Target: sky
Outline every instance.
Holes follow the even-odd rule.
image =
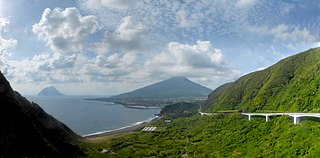
[[[52,85],[65,94],[82,95],[111,95],[129,91],[175,76],[184,76],[193,81],[213,89],[225,83],[234,81],[243,75],[266,68],[284,58],[312,48],[320,46],[320,1],[315,0],[171,0],[27,0],[0,0],[0,70],[10,82],[13,88],[23,94],[36,94],[45,87]]]

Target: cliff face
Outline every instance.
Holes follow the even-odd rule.
[[[236,81],[221,86],[212,92],[206,102],[202,107],[204,110],[213,111],[235,109],[247,111],[270,111],[293,112],[320,112],[320,48],[311,49],[302,53],[284,59],[264,70],[251,73],[242,77]]]
[[[77,144],[80,137],[66,126],[48,114],[35,103],[31,103],[17,92],[13,91],[9,83],[0,71],[0,126],[0,157],[71,157],[81,153],[77,145]]]

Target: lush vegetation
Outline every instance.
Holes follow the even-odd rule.
[[[238,114],[233,114],[229,115],[208,116],[202,117],[198,115],[186,118],[179,118],[168,124],[162,120],[150,124],[150,126],[157,126],[158,130],[151,132],[138,131],[119,136],[103,137],[89,140],[82,144],[82,148],[89,157],[188,157],[280,157],[295,157],[299,156],[316,157],[320,154],[320,123],[315,121],[304,121],[300,124],[294,125],[289,117],[282,116],[274,118],[270,122],[265,122],[264,119],[256,119],[249,121],[245,117]],[[103,149],[112,150],[111,154],[105,154],[99,153]]]
[[[211,111],[215,111],[231,109],[239,109],[245,111],[263,111],[312,112],[320,112],[320,93],[319,89],[320,83],[320,48],[313,49],[282,60],[276,64],[264,70],[252,73],[242,77],[234,82],[226,84],[218,88],[210,95],[208,101],[202,106],[203,110]]]
[[[169,105],[168,105],[161,109],[160,114],[165,117],[174,117],[172,118],[180,117],[184,117],[193,115],[197,113],[198,113],[199,106],[200,105],[196,103],[192,103],[180,102],[181,103],[177,103]]]

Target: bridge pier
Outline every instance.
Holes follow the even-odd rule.
[[[299,124],[300,122],[300,117],[294,117],[293,115],[294,119],[294,124]]]
[[[270,121],[269,120],[269,116],[267,114],[266,116],[266,122]]]
[[[248,115],[249,122],[251,119],[251,115]]]

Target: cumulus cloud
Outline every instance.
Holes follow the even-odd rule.
[[[91,34],[95,33],[99,28],[99,24],[97,18],[91,15],[87,16],[82,16],[77,8],[67,8],[63,10],[59,8],[52,9],[46,8],[43,13],[41,20],[37,23],[33,25],[32,31],[39,36],[40,39],[44,40],[51,49],[57,52],[62,53],[67,53],[82,52],[85,47],[85,41],[87,37]]]
[[[168,43],[168,48],[164,51],[145,63],[145,74],[149,74],[149,76],[157,76],[161,75],[172,76],[179,75],[192,77],[199,78],[207,77],[217,79],[223,79],[227,80],[234,79],[236,71],[231,70],[228,66],[226,62],[224,61],[222,52],[219,49],[213,48],[210,41],[198,41],[193,45],[183,44],[175,42]]]
[[[10,21],[6,18],[0,18],[0,53],[2,53],[6,51],[8,50],[6,49],[14,48],[17,44],[17,40],[12,38],[8,39],[7,39],[2,36],[3,32],[6,32],[6,28],[10,23]]]
[[[168,44],[168,50],[163,52],[155,57],[154,60],[155,63],[161,64],[165,63],[169,64],[171,61],[171,64],[176,64],[180,66],[196,67],[198,68],[219,67],[222,62],[222,54],[220,50],[212,47],[210,41],[197,41],[195,45],[186,45],[175,42],[172,42]]]
[[[72,68],[74,65],[77,59],[77,55],[75,54],[67,56],[69,55],[54,54],[52,57],[48,54],[44,53],[43,54],[37,55],[34,56],[32,60],[38,65],[37,67],[39,70],[46,71],[54,70],[59,69],[63,69]]]
[[[0,52],[2,52],[10,48],[14,48],[17,44],[17,40],[16,40],[12,38],[8,39],[4,39],[1,35],[0,37]]]
[[[44,83],[44,82],[48,84],[53,83],[57,83],[78,82],[84,79],[78,72],[78,68],[82,66],[81,60],[83,60],[80,56],[75,54],[71,55],[65,55],[57,54],[51,55],[47,53],[40,53],[42,54],[36,55],[32,58],[28,58],[21,60],[8,60],[8,64],[14,68],[10,72],[12,82],[21,84],[28,83]]]
[[[114,32],[110,32],[110,31],[105,33],[105,39],[100,43],[96,44],[96,49],[100,52],[104,52],[112,50],[131,51],[142,49],[144,45],[142,44],[146,44],[146,42],[144,38],[147,32],[147,30],[142,23],[134,23],[132,18],[131,16],[127,16],[123,18],[121,23]]]
[[[103,82],[112,80],[113,81],[119,80],[121,78],[128,76],[133,73],[134,73],[139,70],[138,66],[137,55],[134,53],[126,53],[128,54],[121,55],[117,54],[113,54],[109,56],[102,55],[98,55],[95,60],[95,62],[85,64],[81,69],[80,71],[83,75],[87,76],[87,79],[91,81],[103,81]]]
[[[114,54],[110,55],[107,59],[104,55],[98,55],[96,59],[96,63],[99,67],[103,67],[110,68],[120,67],[120,66],[125,68],[128,67],[132,66],[136,61],[137,58],[135,54],[131,53],[128,53],[120,57],[119,54]]]
[[[2,52],[0,54],[0,68],[2,69],[0,69],[5,76],[9,78],[13,78],[14,77],[14,73],[16,68],[10,64],[8,59],[11,54]]]
[[[0,69],[6,77],[11,78],[14,76],[15,67],[13,66],[9,63],[9,59],[12,54],[12,53],[8,51],[10,49],[16,47],[17,43],[17,40],[12,38],[8,39],[2,36],[3,33],[6,32],[6,28],[10,23],[10,21],[6,18],[0,18]]]

